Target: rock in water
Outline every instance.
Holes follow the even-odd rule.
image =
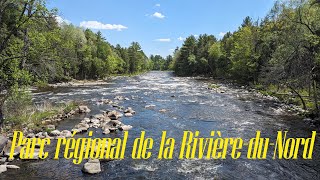
[[[7,171],[7,169],[6,165],[0,165],[0,174]]]
[[[53,125],[47,125],[47,129],[50,130],[55,130],[55,126]]]
[[[10,154],[12,143],[13,142],[9,141],[8,142],[3,150],[4,155],[6,156],[10,156]],[[19,146],[15,148],[14,151],[13,156],[16,156],[20,154],[21,146]]]
[[[132,117],[134,115],[130,113],[125,113],[125,117]]]
[[[6,165],[6,168],[9,169],[20,169],[20,167],[15,165]]]
[[[127,131],[133,128],[132,126],[128,125],[124,125],[120,127],[119,126],[119,130],[123,131]]]
[[[79,106],[78,111],[79,109],[79,113],[88,113],[92,111],[86,106]]]
[[[5,136],[0,135],[0,152],[2,152],[6,144],[7,144],[8,140]]]
[[[86,173],[93,174],[100,173],[101,171],[100,161],[97,159],[89,159],[87,163],[84,164],[82,171]]]
[[[58,136],[62,133],[58,130],[53,130],[55,131],[51,131],[50,134],[50,135],[54,136]]]

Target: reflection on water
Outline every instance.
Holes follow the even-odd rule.
[[[46,100],[57,103],[72,100],[84,100],[93,111],[87,116],[99,113],[103,110],[110,109],[109,105],[100,105],[96,102],[102,99],[112,99],[118,95],[129,97],[130,101],[121,101],[120,105],[126,107],[132,107],[137,113],[134,117],[121,119],[126,124],[131,124],[134,128],[129,133],[129,138],[126,154],[127,159],[120,161],[102,162],[102,173],[95,175],[86,175],[81,172],[82,165],[75,165],[69,160],[61,159],[57,161],[50,159],[42,161],[31,161],[16,162],[22,168],[16,172],[11,170],[1,175],[0,179],[31,179],[35,178],[44,179],[149,179],[272,179],[320,179],[319,143],[316,143],[313,160],[292,160],[288,161],[282,160],[271,160],[270,154],[268,160],[258,161],[246,160],[244,156],[237,160],[228,159],[224,160],[177,160],[180,147],[180,141],[184,130],[201,131],[202,135],[208,137],[211,130],[221,130],[223,137],[241,137],[245,140],[254,137],[257,130],[261,130],[264,137],[269,137],[274,141],[277,130],[288,130],[292,137],[309,137],[312,130],[318,130],[318,128],[312,128],[298,117],[283,117],[275,115],[269,105],[259,101],[255,102],[239,100],[236,95],[237,91],[229,91],[223,95],[207,89],[208,80],[198,80],[191,78],[183,78],[175,77],[169,72],[151,72],[140,76],[116,78],[113,82],[107,85],[75,88],[58,88],[51,92],[37,93],[34,100],[39,101]],[[130,159],[133,138],[139,137],[141,131],[146,131],[147,135],[155,140],[154,148],[159,146],[161,134],[163,130],[168,131],[166,136],[176,138],[175,155],[175,160],[157,160],[157,147],[153,151],[154,156],[148,160],[134,160]],[[84,117],[76,117],[63,122],[58,126],[58,130],[70,129]],[[156,105],[155,109],[145,109],[144,107],[151,104]],[[111,137],[122,137],[122,133],[107,135]],[[95,136],[103,137],[100,131],[95,130]],[[166,114],[158,111],[162,109],[167,109]]]

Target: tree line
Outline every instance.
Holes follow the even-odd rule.
[[[318,99],[318,95],[320,79],[320,0],[288,0],[286,1],[276,1],[270,12],[262,19],[254,21],[250,17],[246,17],[240,27],[234,32],[227,32],[222,39],[218,39],[212,35],[205,34],[198,37],[191,36],[186,39],[181,47],[175,51],[173,59],[173,69],[178,76],[194,76],[203,75],[232,80],[238,83],[254,85],[262,89],[273,89],[274,93],[284,89],[297,97],[304,109],[311,107],[319,114]],[[304,96],[308,96],[310,100],[305,99]]]
[[[0,119],[3,119],[2,108],[4,103],[8,97],[23,87],[37,83],[41,84],[68,81],[72,79],[100,79],[110,75],[125,74],[134,74],[146,71],[152,68],[152,63],[143,51],[138,42],[132,42],[129,47],[114,46],[107,42],[100,31],[96,33],[88,29],[83,29],[71,24],[63,23],[57,21],[57,9],[49,10],[46,6],[46,0],[1,0],[0,3],[0,103]]]

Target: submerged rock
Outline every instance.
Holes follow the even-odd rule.
[[[86,173],[93,174],[100,173],[101,171],[100,161],[97,159],[89,159],[87,163],[84,164],[82,171]]]
[[[148,109],[152,109],[156,107],[156,105],[146,105],[145,108]]]

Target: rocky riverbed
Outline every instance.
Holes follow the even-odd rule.
[[[296,115],[301,111],[298,107],[285,105],[272,97],[263,95],[255,91],[215,82],[209,79],[199,78],[183,78],[175,77],[169,72],[151,72],[140,76],[116,78],[105,84],[84,85],[78,87],[66,86],[56,87],[52,91],[34,93],[34,101],[37,103],[45,100],[57,103],[79,100],[85,102],[86,107],[79,107],[83,113],[76,113],[63,120],[52,123],[46,120],[44,122],[51,131],[47,134],[39,134],[35,133],[34,136],[65,137],[69,137],[72,132],[76,132],[76,138],[87,137],[86,131],[94,131],[93,137],[99,137],[122,138],[124,133],[120,130],[129,130],[128,149],[132,148],[133,140],[138,137],[142,131],[146,131],[147,135],[159,143],[162,131],[167,131],[168,136],[175,138],[178,143],[185,129],[193,131],[200,130],[202,134],[207,135],[213,130],[220,130],[224,137],[240,137],[246,140],[254,136],[257,130],[261,130],[263,136],[275,139],[277,130],[289,130],[291,137],[308,137],[312,130],[320,130],[313,120],[304,119]],[[313,177],[318,180],[320,171],[319,166],[319,160],[320,147],[318,142],[314,150],[315,155],[313,161],[275,161],[271,159],[259,161],[251,161],[245,158],[221,160],[183,160],[179,159],[158,161],[156,157],[145,160],[132,160],[130,150],[126,152],[125,159],[105,162],[94,160],[85,161],[80,165],[73,164],[71,160],[62,159],[54,160],[50,158],[43,160],[23,161],[16,159],[11,162],[2,163],[8,170],[0,175],[0,179],[24,177],[28,179],[34,178],[49,179],[62,179],[66,177],[73,179],[99,178],[104,179],[117,179],[121,178],[132,179],[144,179],[148,178],[159,179],[208,179],[212,178],[221,179],[241,179],[245,178],[258,179],[301,179]],[[9,169],[11,165],[19,166],[19,170]],[[213,83],[219,85],[214,88],[208,88]],[[51,148],[48,153],[53,154],[55,149]],[[157,148],[151,152],[157,154]],[[179,143],[175,147],[179,149]]]

